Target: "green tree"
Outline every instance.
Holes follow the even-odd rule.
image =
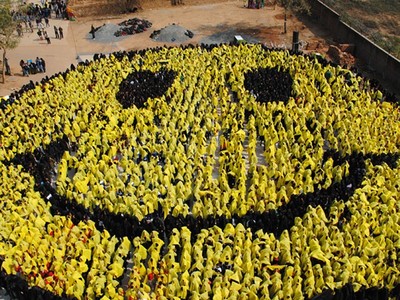
[[[2,83],[5,83],[5,71],[6,73],[5,65],[5,61],[7,50],[13,49],[18,45],[19,41],[19,37],[15,33],[17,22],[13,20],[12,13],[12,4],[11,0],[1,0],[0,3],[0,49],[3,51],[2,56]]]
[[[285,9],[284,18],[284,33],[288,32],[287,31],[286,25],[287,19],[287,15],[288,11],[291,11],[297,13],[305,13],[309,14],[311,13],[311,9],[310,0],[276,0],[278,4],[284,8]]]

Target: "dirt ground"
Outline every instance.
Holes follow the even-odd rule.
[[[387,0],[383,1],[379,0],[364,0],[360,1],[336,0],[324,0],[322,1],[336,11],[339,12],[341,16],[341,20],[348,24],[375,43],[396,57],[400,59],[400,38],[399,34],[400,24],[400,1],[396,0]]]
[[[51,45],[39,39],[35,31],[31,33],[25,33],[17,49],[9,50],[7,54],[13,75],[6,77],[6,84],[0,84],[0,96],[8,95],[30,81],[39,81],[45,76],[49,76],[66,70],[71,64],[75,64],[81,59],[91,58],[94,53],[109,53],[122,50],[142,49],[160,46],[175,46],[180,44],[172,43],[160,43],[151,39],[150,34],[155,30],[159,30],[171,24],[177,24],[193,32],[195,36],[186,43],[195,44],[200,43],[209,36],[220,37],[219,41],[229,42],[233,40],[234,35],[241,35],[245,38],[263,43],[270,47],[281,47],[292,48],[292,31],[298,31],[302,51],[315,51],[325,54],[330,42],[327,34],[311,24],[307,24],[290,15],[287,21],[287,33],[283,34],[284,21],[282,8],[273,5],[269,5],[261,9],[247,9],[243,0],[235,0],[219,2],[212,4],[200,4],[194,0],[193,5],[184,4],[172,7],[169,1],[156,0],[152,7],[144,7],[133,13],[114,16],[100,17],[80,17],[73,21],[50,19],[50,26],[47,30],[51,40]],[[149,20],[153,26],[143,33],[123,37],[119,40],[108,43],[91,39],[89,32],[92,25],[96,27],[109,23],[117,24],[120,22],[134,17]],[[46,62],[47,72],[23,77],[19,63],[21,59],[34,59],[41,56]],[[53,26],[61,26],[64,30],[64,40],[55,39]],[[164,7],[159,7],[164,3]]]

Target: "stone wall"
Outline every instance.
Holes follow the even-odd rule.
[[[313,1],[313,7],[312,14],[316,21],[330,32],[330,35],[339,43],[349,43],[355,45],[354,56],[364,62],[369,70],[378,75],[384,81],[397,88],[396,94],[400,94],[400,60],[393,56],[347,24],[340,20],[340,15],[320,1]]]

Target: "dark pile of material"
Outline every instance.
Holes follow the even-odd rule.
[[[131,35],[145,31],[152,26],[152,23],[148,21],[143,19],[134,18],[122,22],[118,24],[121,28],[113,34],[118,37],[121,36],[127,35]]]

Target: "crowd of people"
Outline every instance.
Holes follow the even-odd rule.
[[[168,89],[172,84],[176,76],[176,75],[173,71],[165,70],[160,70],[159,72],[155,73],[148,71],[136,72],[129,74],[125,80],[120,83],[120,87],[116,95],[116,99],[120,102],[124,109],[134,106],[141,108],[145,106],[148,98],[152,98],[161,97]],[[158,85],[157,89],[153,88]]]
[[[18,22],[16,29],[18,36],[22,37],[25,32],[33,33],[35,28],[39,40],[45,40],[47,44],[51,44],[51,38],[48,30],[51,26],[50,23],[50,19],[55,16],[57,18],[66,18],[66,12],[67,4],[65,0],[52,0],[51,2],[47,1],[43,1],[43,3],[39,4],[30,3],[26,4],[26,10],[14,11],[12,13],[14,21]],[[23,77],[38,73],[45,72],[46,68],[45,62],[42,57],[39,62],[37,58],[36,61],[29,60],[27,61],[21,60],[20,65]],[[54,39],[64,39],[64,31],[62,26],[53,25],[54,31]],[[11,69],[7,63],[8,68],[6,74],[7,75],[11,75]],[[24,29],[22,24],[26,24]]]
[[[25,32],[33,32],[34,27],[34,23],[38,29],[42,29],[50,26],[50,19],[53,17],[58,18],[67,19],[67,15],[66,11],[67,7],[67,4],[65,0],[52,0],[51,2],[47,1],[41,4],[37,4],[31,3],[26,4],[26,9],[18,11],[13,11],[12,13],[14,21],[16,21],[20,24],[18,32],[21,35],[23,35],[23,29],[22,24],[24,24]]]
[[[293,82],[292,78],[288,72],[282,72],[278,69],[274,68],[259,68],[259,69],[246,73],[246,76],[244,84],[246,89],[252,92],[253,96],[260,102],[281,101],[284,103],[287,103],[290,97],[292,89]]]
[[[311,299],[318,296],[336,299],[352,299],[356,297],[397,297],[399,290],[400,271],[398,265],[400,213],[397,203],[399,195],[400,118],[397,100],[360,75],[315,57],[269,49],[261,45],[166,47],[96,56],[94,60],[82,63],[37,84],[31,83],[12,95],[12,101],[0,110],[3,133],[0,138],[1,191],[10,191],[1,195],[0,244],[1,284],[11,290],[10,274],[23,279],[29,284],[63,297],[126,299],[211,299]],[[23,283],[13,291],[29,293]]]
[[[51,44],[51,40],[49,35],[47,31],[43,28],[38,28],[37,34],[40,40],[47,40],[45,41],[49,44]],[[63,29],[61,26],[58,27],[54,25],[54,27],[53,25],[54,31],[55,39],[62,39],[64,38]]]
[[[34,74],[41,73],[45,73],[46,71],[46,63],[44,59],[42,58],[36,57],[36,59],[34,60],[26,60],[28,61],[21,60],[20,63],[20,68],[21,66],[23,76],[27,76]]]

